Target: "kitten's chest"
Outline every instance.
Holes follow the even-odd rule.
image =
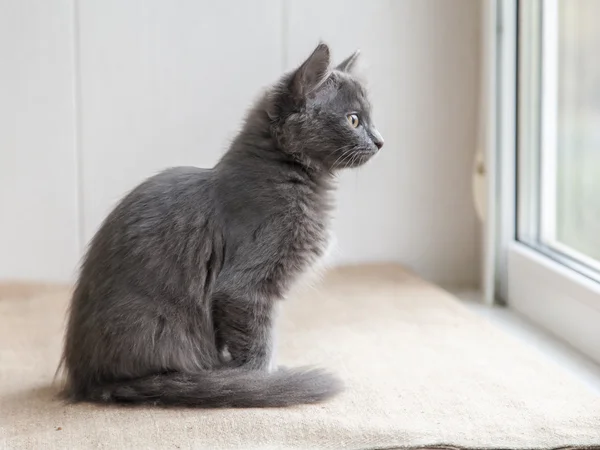
[[[262,291],[267,292],[276,297],[282,297],[305,273],[313,273],[326,254],[331,242],[331,206],[333,202],[328,188],[314,183],[301,182],[294,184],[275,186],[263,195],[248,196],[247,201],[243,203],[243,214],[239,215],[239,210],[235,211],[236,229],[252,230],[248,233],[235,233],[242,240],[232,264],[248,275],[248,282],[258,286]]]
[[[336,246],[336,240],[334,235],[329,228],[324,238],[324,243],[321,249],[306,260],[304,265],[295,275],[292,280],[290,288],[295,292],[304,289],[314,287],[322,278],[331,261],[331,258]]]
[[[312,217],[306,215],[301,217],[297,216],[290,224],[287,239],[291,243],[290,252],[295,253],[308,264],[322,258],[326,255],[331,240],[330,221],[328,216],[318,217]]]
[[[308,281],[314,281],[323,271],[330,252],[335,241],[331,229],[331,221],[329,210],[318,205],[299,205],[288,224],[287,235],[283,241],[290,243],[286,250],[289,266],[290,282],[295,283],[301,280],[303,285]]]

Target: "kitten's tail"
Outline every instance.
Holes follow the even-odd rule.
[[[342,384],[338,379],[323,370],[302,368],[300,369],[280,369],[272,373],[234,369],[227,369],[188,374],[174,372],[121,381],[95,387],[87,391],[81,400],[89,400],[99,402],[141,404],[152,404],[168,406],[190,406],[208,408],[231,407],[282,407],[300,404],[317,403],[328,399],[342,391]]]

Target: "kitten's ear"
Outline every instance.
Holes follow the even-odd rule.
[[[336,67],[336,70],[344,72],[351,72],[353,69],[358,58],[360,54],[360,50],[356,50],[353,54],[348,57],[343,61]]]
[[[302,97],[318,88],[328,77],[330,73],[330,51],[328,46],[321,42],[315,49],[305,62],[297,69],[293,76],[292,83],[292,89],[295,96]]]

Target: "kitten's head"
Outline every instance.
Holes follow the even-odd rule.
[[[383,145],[383,139],[375,127],[371,119],[371,108],[365,88],[359,80],[351,74],[358,56],[357,51],[335,67],[330,67],[330,52],[328,46],[320,43],[306,61],[295,70],[282,78],[278,85],[272,89],[267,97],[266,109],[270,119],[272,130],[283,150],[293,155],[307,165],[331,171],[342,168],[360,166],[369,160]]]

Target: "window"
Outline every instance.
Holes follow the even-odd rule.
[[[505,270],[499,272],[507,287],[505,296],[508,304],[567,340],[600,362],[600,56],[600,28],[596,23],[600,13],[600,0],[530,0],[517,2],[500,0],[497,11],[502,31],[498,38],[497,77],[498,129],[497,159],[500,172],[500,186],[512,183],[514,190],[498,189],[503,206],[498,220],[499,233],[506,232],[507,218],[501,212],[510,214],[515,225],[499,250],[504,253]],[[507,158],[504,153],[514,151],[514,158]],[[514,96],[512,103],[504,98]]]
[[[523,183],[539,183],[539,187],[530,187],[529,198],[520,200],[534,202],[532,207],[539,211],[539,226],[532,232],[532,224],[536,222],[529,216],[530,224],[524,223],[523,239],[590,276],[596,276],[600,271],[600,61],[597,57],[600,40],[600,29],[593,22],[600,12],[600,2],[593,0],[549,0],[539,4],[537,20],[531,17],[535,9],[525,14],[521,23],[521,44],[535,39],[531,34],[540,36],[537,55],[532,48],[530,61],[523,61],[522,75],[532,77],[531,71],[538,75],[521,93],[525,102],[534,102],[529,108],[534,119],[525,125],[539,132],[539,142],[522,146],[521,152],[538,152],[539,167],[530,166],[533,171],[524,174]],[[539,189],[539,200],[531,194]],[[540,67],[538,73],[533,65]]]
[[[596,0],[549,1],[545,6],[546,10],[552,8],[548,25],[559,36],[548,51],[557,56],[551,62],[555,67],[546,69],[555,71],[554,84],[546,87],[555,91],[555,104],[548,106],[556,109],[551,118],[554,122],[547,125],[555,130],[549,138],[556,143],[547,150],[554,153],[549,156],[556,169],[555,176],[547,180],[546,193],[543,197],[546,204],[542,204],[542,222],[547,223],[542,238],[550,247],[588,266],[596,271],[600,270],[600,61],[598,57],[600,46],[600,29],[597,25],[597,19],[600,15],[600,3]]]

